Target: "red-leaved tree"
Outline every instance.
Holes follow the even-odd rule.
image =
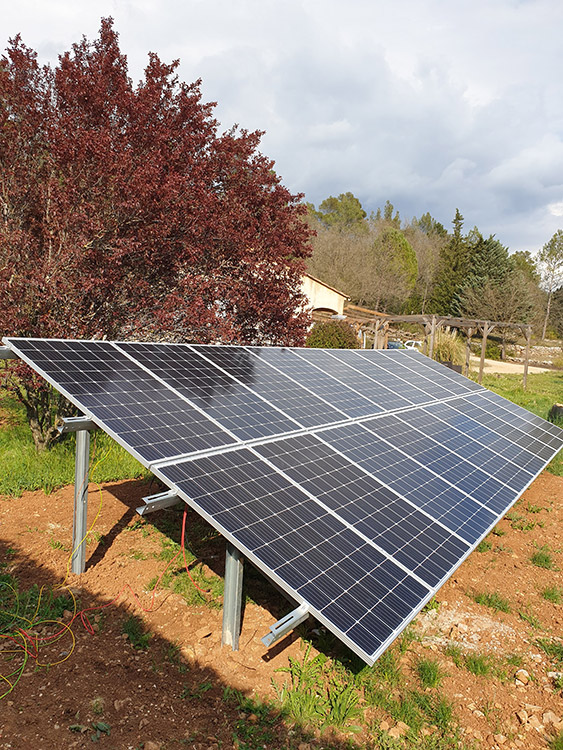
[[[302,344],[309,320],[301,307],[300,281],[309,238],[300,199],[282,186],[271,161],[258,152],[261,133],[235,130],[220,134],[211,104],[201,103],[200,83],[182,84],[176,78],[177,62],[167,65],[150,53],[143,80],[134,87],[111,20],[104,19],[95,42],[84,39],[61,57],[56,68],[38,66],[36,54],[15,37],[0,61],[0,328],[2,335],[43,337],[164,339],[177,341]],[[63,405],[19,363],[4,371],[10,386],[26,406],[37,447],[44,447],[54,439],[53,420]]]

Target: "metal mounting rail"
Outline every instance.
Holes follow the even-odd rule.
[[[9,347],[5,346],[0,346],[0,360],[14,359],[19,358],[18,355],[13,352]]]
[[[174,505],[181,501],[181,499],[174,491],[170,490],[141,498],[145,504],[136,508],[137,513],[142,516],[155,511],[173,506]]]
[[[270,627],[270,632],[265,636],[260,640],[268,647],[284,636],[309,617],[309,605],[304,603]]]
[[[91,419],[85,416],[78,416],[76,417],[70,417],[62,418],[57,426],[58,431],[61,435],[76,432],[83,430],[91,431],[99,429],[97,424]]]

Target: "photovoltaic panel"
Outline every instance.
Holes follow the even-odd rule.
[[[406,349],[404,350],[381,350],[381,355],[383,359],[399,361],[407,368],[427,378],[435,380],[439,379],[440,383],[449,389],[452,395],[464,395],[476,391],[485,391],[484,387],[437,362],[433,360],[414,349]],[[363,356],[373,357],[378,354],[380,350],[363,350]]]
[[[13,349],[77,406],[93,416],[100,425],[143,462],[150,463],[161,459],[235,443],[236,439],[191,406],[177,394],[129,359],[109,342],[96,341],[90,342],[53,340],[7,339]]]
[[[186,344],[120,343],[118,347],[160,378],[241,440],[249,440],[294,431],[302,426],[277,410],[273,406],[206,359]]]
[[[280,371],[297,383],[305,385],[311,392],[328,403],[340,412],[341,418],[345,417],[352,418],[370,415],[379,410],[365,395],[353,389],[319,367],[315,365],[314,360],[307,361],[307,359],[299,355],[299,350],[293,350],[285,348],[248,347],[249,351]]]
[[[449,570],[469,549],[469,545],[421,512],[414,506],[380,483],[374,477],[313,435],[302,435],[258,446],[256,450],[319,501],[371,541],[430,585],[434,586],[445,577]]]
[[[246,385],[254,392],[269,402],[303,427],[311,427],[340,421],[346,418],[344,414],[269,364],[261,357],[242,347],[197,346],[193,348],[239,382]]]
[[[359,424],[346,425],[322,432],[322,437],[339,452],[363,468],[400,496],[406,498],[414,506],[449,529],[470,544],[476,543],[496,520],[494,513],[433,471],[397,448],[378,434],[378,419]]]
[[[390,388],[385,386],[385,378],[380,375],[378,380],[366,375],[346,362],[341,356],[341,350],[329,351],[315,348],[307,349],[293,350],[295,354],[341,382],[345,383],[358,393],[363,395],[373,403],[371,414],[412,406],[413,402],[408,398],[396,393]],[[354,361],[359,360],[355,356]]]
[[[311,613],[371,664],[502,516],[563,444],[563,431],[414,351],[354,351],[8,339],[4,342],[122,444],[208,520],[297,601],[308,603]]]
[[[236,451],[157,468],[157,474],[185,496],[229,538],[246,549],[251,558],[270,569],[273,578],[292,592],[298,601],[307,601],[318,618],[338,630],[344,641],[367,654],[372,654],[385,643],[413,609],[427,598],[429,589],[352,529],[335,514],[330,512],[249,449],[241,449]]]

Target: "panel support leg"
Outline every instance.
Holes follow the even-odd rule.
[[[241,620],[243,569],[243,557],[239,550],[227,542],[225,568],[224,596],[223,613],[222,636],[222,645],[231,646],[233,651],[238,651]]]
[[[81,429],[76,432],[75,471],[73,538],[71,569],[73,573],[82,574],[85,569],[87,522],[88,485],[89,477],[89,460],[90,434],[88,430]]]

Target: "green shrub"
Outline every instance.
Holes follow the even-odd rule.
[[[487,359],[497,360],[501,360],[501,356],[502,352],[500,345],[495,341],[489,338],[488,337],[486,345],[485,354]]]
[[[329,321],[315,323],[306,341],[306,346],[316,348],[355,349],[360,348],[359,340],[354,330],[350,324],[342,320],[331,320]]]
[[[455,332],[451,333],[438,328],[436,332],[434,343],[433,358],[438,361],[445,362],[451,362],[456,365],[463,365],[465,362],[465,347],[463,342]]]

